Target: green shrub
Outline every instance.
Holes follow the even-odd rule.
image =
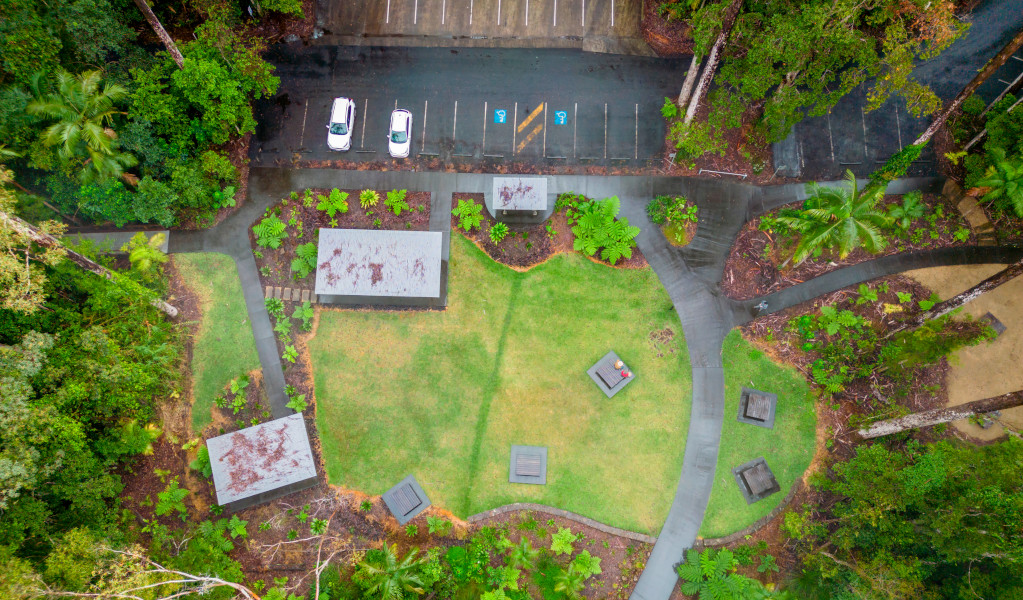
[[[279,298],[266,298],[264,301],[267,312],[271,317],[278,318],[284,315],[284,301]]]
[[[275,214],[271,214],[262,219],[258,224],[253,227],[253,232],[257,238],[257,243],[260,247],[276,249],[280,248],[282,241],[288,237],[286,230],[286,225]]]
[[[302,279],[308,276],[316,270],[318,252],[316,243],[312,242],[296,246],[296,258],[291,261],[291,269],[295,279]]]
[[[299,318],[302,322],[301,329],[304,331],[310,331],[312,327],[312,318],[315,313],[309,301],[305,301],[299,306],[297,306],[291,318]]]
[[[697,218],[697,208],[695,204],[690,204],[684,196],[672,196],[662,195],[654,198],[647,204],[647,215],[655,225],[663,225],[667,223],[681,223],[685,221],[695,222]]]
[[[212,477],[212,470],[208,450],[205,444],[201,444],[199,448],[197,458],[189,463],[190,468],[203,474],[204,477],[208,478]]]
[[[458,199],[458,204],[452,212],[453,215],[457,217],[459,221],[458,226],[462,229],[467,232],[479,227],[482,221],[482,205],[478,204],[473,200]]]
[[[507,225],[498,221],[492,225],[489,231],[489,237],[493,243],[498,244],[508,235],[509,229]]]
[[[692,168],[696,167],[694,160],[706,154],[715,153],[723,157],[727,148],[727,143],[720,132],[707,123],[692,121],[688,126],[682,121],[676,121],[671,127],[668,136],[668,140],[673,143],[676,149],[675,162]]]
[[[576,224],[571,228],[575,238],[573,245],[575,250],[583,252],[589,256],[593,256],[600,250],[601,259],[606,260],[613,265],[622,257],[631,258],[633,248],[636,244],[634,239],[640,232],[638,227],[630,226],[627,219],[615,220],[620,208],[620,201],[616,196],[598,201],[590,201],[580,204],[574,220]]]
[[[316,207],[318,210],[326,212],[329,217],[333,219],[336,213],[344,214],[348,212],[349,208],[347,201],[349,194],[334,187],[330,192],[328,196],[320,195],[318,197],[319,202]]]
[[[453,523],[449,520],[438,517],[428,516],[427,521],[429,533],[441,536],[445,536],[449,534],[453,527]]]
[[[556,555],[569,554],[573,553],[573,544],[578,538],[577,534],[573,534],[569,528],[559,528],[556,534],[552,534],[551,549]]]
[[[378,191],[366,189],[359,194],[360,206],[365,209],[376,206],[381,198]]]
[[[164,491],[158,492],[158,500],[155,506],[154,511],[157,516],[164,516],[176,511],[180,514],[182,520],[185,520],[187,513],[187,508],[184,502],[184,498],[188,496],[189,490],[179,488],[178,480],[175,476],[168,484]]]
[[[387,208],[393,212],[396,216],[400,216],[402,211],[409,211],[411,210],[405,199],[407,194],[407,190],[404,189],[400,190],[393,190],[387,193],[384,203]]]
[[[914,220],[918,219],[926,214],[927,207],[922,201],[922,193],[918,191],[915,191],[904,194],[901,205],[891,205],[888,210],[888,215],[899,228],[903,230],[908,230]]]

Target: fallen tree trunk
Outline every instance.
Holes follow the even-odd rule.
[[[692,120],[696,113],[699,105],[709,88],[709,84],[713,78],[718,63],[720,59],[724,44],[734,26],[744,0],[732,0],[723,17],[720,31],[710,52],[698,84],[691,98],[683,122],[688,125]]]
[[[183,57],[173,40],[164,28],[150,7],[145,0],[133,0],[153,30],[164,45],[179,68],[184,69]]]
[[[975,92],[977,88],[1000,68],[1023,44],[1023,30],[1020,30],[1015,36],[1000,52],[990,59],[978,73],[948,105],[944,108],[925,131],[913,143],[917,145],[928,141],[955,110],[968,98]]]
[[[887,337],[904,330],[919,327],[928,321],[945,315],[986,293],[1010,281],[1023,273],[1023,258],[967,290],[942,302],[937,303],[929,310],[923,311],[914,318],[903,323],[901,327],[892,331]]]
[[[698,74],[700,70],[700,64],[699,55],[695,51],[692,60],[677,101],[678,108],[684,108],[689,99]]]
[[[987,413],[1023,405],[1023,391],[1016,391],[1004,395],[980,400],[956,406],[930,410],[911,414],[901,417],[877,422],[857,432],[862,439],[870,439],[894,434],[911,429],[919,428],[966,418],[974,415]]]
[[[114,279],[114,273],[85,256],[64,247],[58,239],[37,229],[30,224],[15,216],[0,212],[0,224],[13,230],[41,246],[50,247],[62,247],[66,253],[66,257],[80,267],[107,279]],[[172,318],[178,316],[178,309],[160,299],[153,299],[149,303]]]
[[[987,134],[986,128],[984,128],[962,148],[964,151],[968,151],[975,145],[981,141]],[[1011,112],[1023,103],[1023,95],[1016,102],[1007,109],[1006,113]]]

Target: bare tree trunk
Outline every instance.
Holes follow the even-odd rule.
[[[1016,391],[1004,395],[980,400],[956,406],[929,410],[911,414],[901,417],[877,422],[857,432],[862,439],[868,439],[895,434],[910,429],[919,428],[966,418],[978,414],[982,414],[1023,405],[1023,391]]]
[[[986,128],[984,128],[964,146],[963,150],[968,151],[975,145],[981,141],[987,134]],[[1015,103],[1008,108],[1007,113],[1011,112],[1023,103],[1023,95]]]
[[[929,320],[941,317],[964,305],[974,299],[1004,284],[1023,273],[1023,258],[969,289],[942,302],[937,303],[929,310],[922,312],[913,319],[905,322],[902,327],[892,332],[889,336],[902,330],[919,327]]]
[[[710,52],[698,84],[689,102],[684,121],[688,125],[692,120],[709,87],[710,83],[714,76],[723,46],[735,23],[742,6],[744,0],[733,0],[725,11],[722,21],[721,30]]]
[[[976,89],[1010,58],[1023,44],[1023,29],[1016,34],[1016,35],[1001,51],[988,61],[978,73],[948,105],[942,110],[927,129],[917,139],[913,144],[921,144],[927,142],[936,132],[954,111],[968,98],[974,93]]]
[[[692,60],[681,90],[677,103],[680,108],[684,107],[692,93],[692,89],[700,70],[700,61],[698,55],[694,52]]]
[[[1023,73],[1022,73],[1011,83],[991,102],[987,106],[977,117],[982,117],[990,111],[992,107],[1000,101],[1011,92],[1014,93],[1014,91],[1023,81]]]
[[[183,57],[173,40],[166,31],[145,0],[133,0],[146,19],[156,34],[160,39],[180,69],[184,69]]]
[[[0,224],[10,228],[36,243],[42,246],[51,247],[63,247],[67,253],[67,258],[80,267],[107,279],[113,279],[113,274],[109,270],[85,256],[64,247],[57,238],[40,231],[30,224],[15,216],[0,211]],[[159,299],[153,299],[149,303],[172,318],[177,316],[179,309]]]

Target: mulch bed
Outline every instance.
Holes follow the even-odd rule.
[[[564,211],[556,211],[544,223],[527,226],[509,226],[509,235],[497,245],[490,239],[489,230],[496,222],[485,207],[484,194],[455,193],[452,199],[453,206],[457,206],[459,199],[472,200],[483,206],[481,226],[469,232],[459,230],[457,217],[452,216],[451,223],[452,232],[459,232],[474,243],[496,261],[519,270],[525,270],[542,263],[557,253],[566,252],[574,252],[573,243],[574,237],[568,224]],[[638,247],[633,249],[631,258],[623,258],[614,265],[600,259],[599,254],[588,258],[594,262],[618,268],[645,268],[648,264]]]
[[[931,228],[924,217],[913,222],[909,231],[923,230],[922,238],[915,242],[908,237],[891,239],[886,249],[875,255],[858,248],[842,260],[835,251],[826,251],[819,257],[810,257],[800,265],[782,270],[778,268],[791,254],[791,249],[780,248],[773,236],[759,229],[761,218],[754,218],[742,228],[727,258],[721,285],[726,296],[740,301],[756,298],[814,278],[834,270],[884,256],[917,250],[924,250],[975,244],[977,238],[972,232],[966,241],[957,241],[952,237],[957,228],[969,226],[956,208],[939,195],[924,193],[924,203],[933,209],[940,204],[945,215],[935,221],[935,227]],[[901,196],[886,196],[880,206],[901,203]],[[931,231],[938,231],[937,240],[931,237]],[[789,204],[787,208],[798,208],[799,204]]]
[[[649,46],[661,57],[677,57],[692,54],[693,43],[690,28],[687,24],[680,22],[669,22],[657,12],[661,2],[657,0],[644,0],[641,24],[641,34]]]
[[[341,190],[349,193],[347,200],[349,208],[348,213],[335,215],[336,226],[331,224],[331,220],[327,213],[316,209],[318,195],[329,195],[330,189],[313,189],[313,203],[305,207],[302,192],[297,200],[285,198],[270,208],[270,210],[280,209],[279,218],[286,223],[293,218],[302,225],[303,238],[297,237],[297,225],[288,227],[289,236],[278,249],[259,248],[250,227],[250,241],[253,247],[262,254],[261,258],[257,255],[256,261],[259,268],[262,286],[297,287],[303,289],[314,289],[313,275],[296,282],[291,276],[291,262],[296,257],[295,250],[298,245],[316,241],[318,228],[428,231],[432,195],[428,192],[408,192],[405,199],[411,209],[396,216],[383,205],[388,190],[377,190],[380,195],[379,203],[367,211],[360,206],[358,197],[361,190]]]

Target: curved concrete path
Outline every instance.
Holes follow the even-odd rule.
[[[636,242],[669,295],[680,318],[690,356],[693,386],[691,416],[681,474],[669,513],[646,566],[630,598],[637,600],[668,600],[677,582],[675,567],[696,540],[712,490],[724,414],[724,375],[721,354],[723,339],[731,329],[756,317],[754,305],[766,299],[771,313],[828,292],[874,278],[926,266],[1009,262],[1023,254],[1023,248],[961,248],[886,257],[842,269],[765,297],[746,301],[730,300],[721,293],[720,282],[728,251],[743,225],[752,217],[806,197],[803,184],[760,188],[718,180],[659,177],[548,176],[550,194],[572,191],[599,198],[618,196],[621,200],[621,214],[642,229]],[[489,192],[494,175],[472,174],[252,168],[248,203],[213,229],[194,232],[175,231],[171,236],[170,252],[221,252],[234,257],[239,272],[275,417],[290,414],[283,392],[284,378],[249,241],[248,227],[265,209],[293,190],[315,187],[402,189],[433,192],[431,230],[445,231],[449,220],[452,192],[477,193]],[[645,207],[651,197],[661,194],[682,194],[699,205],[699,227],[694,240],[684,248],[672,247],[646,216]],[[889,193],[932,188],[941,182],[934,179],[893,181]]]

